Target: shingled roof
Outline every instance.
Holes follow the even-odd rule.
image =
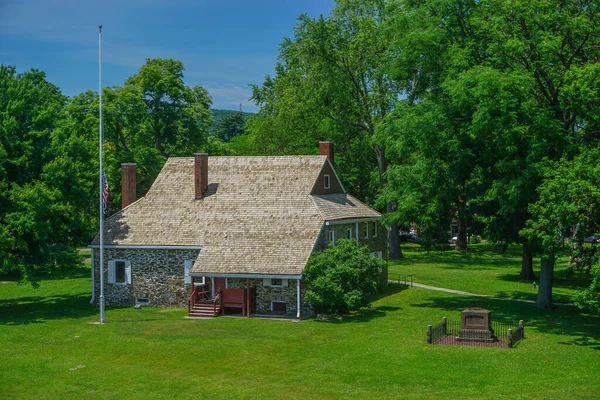
[[[208,187],[202,199],[195,199],[194,180],[194,158],[169,158],[147,195],[106,220],[104,239],[106,245],[131,247],[138,246],[197,246],[202,248],[192,270],[193,273],[219,274],[233,274],[298,275],[302,273],[325,221],[364,218],[376,218],[380,215],[351,196],[341,193],[329,195],[311,195],[311,190],[327,161],[326,156],[289,156],[285,157],[210,157],[208,164]],[[97,235],[92,245],[99,244]]]

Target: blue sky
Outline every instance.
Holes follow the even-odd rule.
[[[250,91],[248,84],[260,84],[266,74],[272,74],[283,37],[291,37],[298,16],[303,13],[316,17],[327,14],[334,4],[332,0],[106,0],[0,0],[0,63],[16,66],[20,72],[34,67],[45,72],[48,80],[58,86],[65,95],[71,96],[89,89],[98,90],[98,25],[103,25],[103,86],[123,85],[127,77],[134,75],[147,58],[172,58],[182,60],[186,68],[185,79],[187,85],[200,85],[207,88],[213,99],[213,108],[238,109],[241,102],[245,111],[256,111],[256,107],[249,101]]]

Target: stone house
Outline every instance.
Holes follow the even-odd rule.
[[[129,306],[140,304],[163,307],[189,307],[190,316],[213,316],[220,312],[241,308],[244,315],[288,315],[299,319],[313,312],[302,296],[306,288],[302,280],[302,273],[312,252],[324,249],[341,238],[348,238],[370,247],[372,256],[387,259],[387,229],[378,222],[382,215],[346,193],[334,169],[333,143],[321,142],[319,156],[243,157],[210,157],[204,153],[185,158],[169,158],[147,194],[136,201],[135,164],[123,164],[123,209],[105,221],[104,242],[105,304],[109,306]],[[93,303],[99,300],[99,238],[97,234],[92,243],[92,269]],[[381,279],[388,279],[386,269]]]

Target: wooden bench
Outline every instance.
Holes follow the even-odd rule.
[[[221,294],[221,302],[222,314],[224,315],[225,308],[242,308],[242,316],[245,316],[256,308],[256,288],[250,288],[250,310],[248,310],[248,300],[246,296],[246,288],[241,288],[239,289],[222,289]]]

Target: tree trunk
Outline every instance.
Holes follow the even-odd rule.
[[[539,286],[536,304],[537,308],[547,309],[551,309],[552,305],[552,285],[554,266],[554,260],[546,260],[542,257],[540,275]]]
[[[400,247],[399,236],[399,229],[398,224],[394,222],[391,224],[388,238],[389,250],[389,256],[390,260],[397,260],[403,258],[403,254]],[[375,145],[374,147],[376,155],[380,180],[380,184],[382,188],[387,184],[387,180],[384,175],[387,169],[387,161],[385,157],[385,146],[381,146]],[[396,210],[396,205],[393,201],[387,204],[387,212],[392,212]]]
[[[467,227],[466,218],[460,215],[461,214],[459,211],[458,218],[458,230],[456,248],[457,250],[466,251],[467,249]]]
[[[523,243],[522,264],[520,275],[521,280],[533,281],[537,279],[534,273],[533,268],[533,246],[528,242]]]

